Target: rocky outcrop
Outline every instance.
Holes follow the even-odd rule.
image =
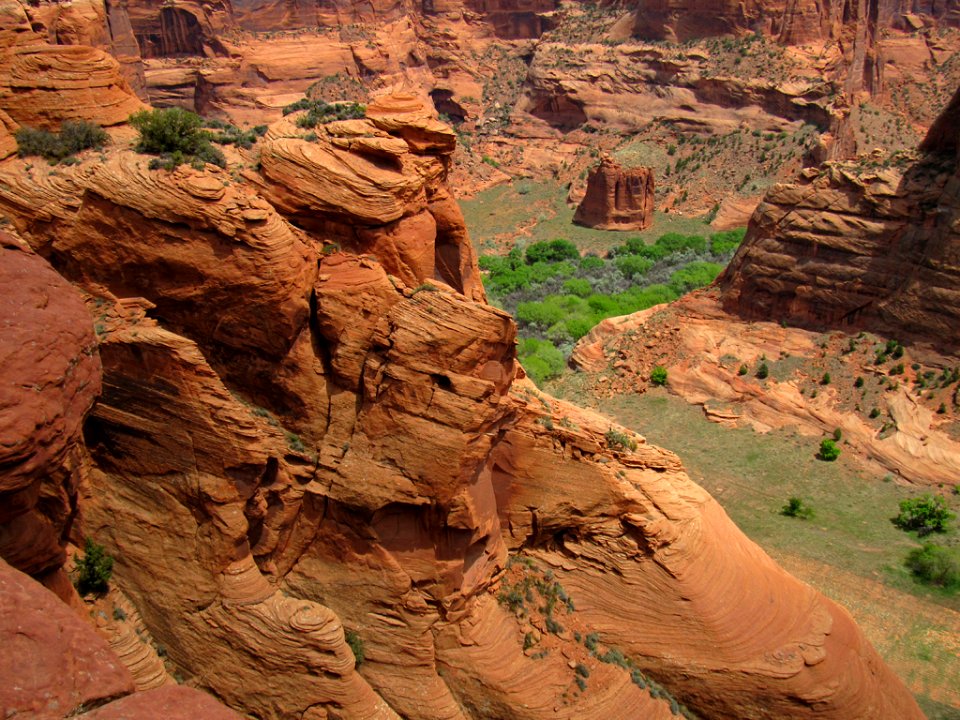
[[[381,98],[368,106],[364,119],[329,122],[310,132],[296,126],[297,114],[271,128],[260,154],[261,172],[265,197],[300,226],[348,249],[375,255],[387,270],[412,287],[434,280],[442,281],[473,299],[483,299],[483,290],[475,266],[475,254],[465,230],[462,214],[445,185],[456,135],[414,96],[395,95]]]
[[[923,146],[924,155],[905,168],[883,162],[882,154],[866,165],[832,164],[805,172],[796,184],[774,186],[757,208],[745,241],[721,279],[724,308],[746,317],[782,317],[793,323],[850,328],[868,327],[955,351],[960,291],[960,264],[956,261],[960,240],[954,227],[960,203],[957,193],[958,173],[955,132],[959,103],[956,97]]]
[[[606,230],[645,230],[652,224],[654,205],[654,179],[651,169],[642,167],[625,169],[608,157],[604,157],[589,173],[585,196],[578,206],[574,215],[574,222],[589,227]]]
[[[790,82],[775,82],[763,79],[744,80],[736,76],[711,72],[709,55],[699,48],[689,49],[634,42],[614,46],[600,45],[579,45],[576,52],[562,44],[542,42],[537,47],[517,108],[563,131],[572,131],[587,122],[625,132],[638,132],[651,122],[668,122],[677,127],[722,135],[737,128],[781,123],[783,128],[798,120],[826,129],[832,124],[830,89],[820,78],[796,78]]]
[[[125,122],[131,113],[143,108],[142,102],[137,98],[121,75],[118,62],[103,51],[85,46],[26,45],[14,48],[0,57],[0,108],[18,123],[35,127],[56,129],[63,120],[88,120],[104,127]],[[44,78],[44,83],[38,83],[38,78]]]
[[[94,538],[115,558],[114,578],[178,671],[240,711],[264,717],[445,718],[667,718],[681,701],[706,715],[803,718],[813,703],[824,718],[920,718],[919,709],[844,612],[786,574],[740,533],[712,499],[689,480],[678,459],[598,417],[554,400],[526,383],[516,361],[516,327],[508,315],[484,303],[465,229],[445,184],[454,135],[409,95],[372,102],[365,118],[317,127],[315,140],[289,120],[276,125],[262,142],[260,173],[214,169],[149,170],[146,158],[120,147],[49,174],[13,158],[0,170],[0,207],[34,248],[91,295],[103,372],[103,392],[84,428],[84,453],[70,539]],[[510,581],[528,570],[537,575],[516,595]],[[654,679],[676,697],[664,700]]]
[[[7,289],[0,310],[0,368],[0,467],[0,556],[16,568],[37,577],[59,573],[64,561],[64,537],[74,513],[83,420],[100,391],[100,364],[93,324],[78,292],[20,240],[7,233],[0,233],[0,285]]]
[[[7,650],[0,659],[0,676],[6,679],[0,690],[0,710],[5,717],[58,718],[80,718],[94,720],[184,720],[201,717],[211,720],[239,720],[239,716],[209,696],[190,688],[171,686],[136,694],[130,675],[108,646],[76,612],[61,602],[50,592],[0,559],[0,597],[4,610],[0,617],[0,636]]]

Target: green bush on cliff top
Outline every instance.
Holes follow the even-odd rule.
[[[97,125],[86,121],[65,121],[58,133],[23,126],[14,134],[18,144],[18,152],[21,157],[32,156],[41,156],[54,163],[61,161],[78,152],[88,149],[99,149],[109,141],[109,137],[105,131]]]
[[[181,108],[170,108],[139,111],[130,116],[129,121],[139,132],[139,140],[136,148],[138,152],[162,156],[168,162],[157,164],[163,167],[175,167],[182,162],[191,162],[210,163],[224,168],[226,163],[222,152],[211,144],[209,133],[202,128],[203,119],[194,113]]]

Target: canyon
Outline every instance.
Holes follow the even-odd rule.
[[[9,3],[0,26],[0,280],[4,288],[0,342],[0,593],[4,597],[3,636],[21,642],[36,684],[0,695],[4,717],[517,718],[922,718],[918,704],[843,608],[789,574],[737,528],[714,498],[692,481],[678,456],[603,416],[538,390],[517,360],[516,324],[487,301],[473,245],[455,194],[495,184],[514,171],[572,183],[593,161],[589,148],[608,150],[652,121],[700,133],[819,128],[809,167],[764,195],[747,240],[717,286],[670,307],[601,325],[578,346],[575,362],[594,373],[621,359],[617,382],[642,386],[653,362],[669,362],[673,390],[689,398],[750,392],[709,355],[731,333],[743,358],[813,347],[809,326],[836,324],[899,334],[925,368],[952,352],[955,288],[956,99],[930,132],[915,165],[863,175],[838,163],[812,166],[859,143],[847,113],[855,93],[888,94],[917,52],[944,53],[958,19],[954,9],[741,2],[708,15],[697,2],[651,3],[641,10],[532,3],[288,4],[245,2]],[[164,169],[140,151],[128,117],[149,105],[181,105],[242,124],[269,124],[253,148],[225,147],[225,166],[183,163]],[[691,35],[756,32],[744,55],[780,42],[799,58],[796,77],[743,80],[722,70],[700,46],[682,46]],[[609,163],[597,170],[608,190],[583,190],[604,225],[644,228],[653,210],[654,176]],[[111,142],[56,166],[17,154],[16,132],[22,125],[55,130],[76,119],[107,127]],[[71,582],[90,537],[115,560],[109,592],[82,599]],[[879,463],[910,461],[913,482],[929,482],[944,455],[900,420],[898,450]],[[306,92],[312,100],[364,100],[362,114],[307,127],[304,109],[283,111]],[[903,391],[891,404],[921,427],[931,411]],[[760,424],[789,414],[760,396],[747,414]],[[791,319],[781,335],[750,324],[750,313]],[[670,206],[683,209],[719,199],[705,190]],[[21,667],[5,662],[0,677],[19,678]],[[637,196],[625,220],[620,196]]]

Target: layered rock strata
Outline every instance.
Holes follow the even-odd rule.
[[[288,121],[271,128],[261,147],[261,172],[236,175],[217,169],[148,170],[147,158],[118,147],[102,162],[92,153],[53,176],[11,158],[0,171],[0,206],[33,248],[90,295],[103,371],[103,392],[84,426],[76,516],[68,535],[102,542],[116,561],[114,577],[182,675],[241,711],[265,717],[424,718],[668,718],[672,707],[651,684],[658,679],[681,702],[706,715],[803,718],[814,704],[821,718],[920,718],[919,709],[844,612],[782,571],[740,533],[713,500],[689,480],[678,459],[596,416],[544,396],[521,378],[512,318],[484,303],[466,232],[444,180],[453,134],[407,96],[372,103],[365,118],[296,133]],[[555,597],[536,610],[523,592],[515,604],[504,580],[510,555],[519,555],[543,574],[527,589]],[[573,633],[597,637],[593,653]],[[58,477],[47,477],[44,486],[64,493]]]
[[[0,559],[0,597],[4,610],[0,615],[0,634],[6,650],[0,659],[0,676],[6,680],[0,687],[0,711],[6,717],[26,717],[51,720],[65,717],[93,720],[186,720],[199,717],[209,720],[239,720],[239,716],[204,693],[185,687],[170,686],[142,693],[134,693],[134,685],[129,673],[104,640],[70,608],[41,586]]]
[[[797,183],[776,185],[764,198],[752,218],[747,237],[720,281],[724,308],[745,317],[781,317],[795,323],[848,328],[870,328],[929,343],[951,352],[958,349],[955,329],[960,316],[960,237],[954,228],[960,207],[956,136],[960,113],[960,97],[956,96],[921,147],[922,156],[909,165],[889,164],[879,169],[835,163],[805,172]]]
[[[585,196],[578,206],[574,215],[574,222],[589,227],[606,230],[645,230],[652,224],[654,205],[654,179],[651,169],[643,167],[624,169],[609,157],[605,157],[588,175]]]

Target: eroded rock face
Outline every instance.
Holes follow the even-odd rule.
[[[5,289],[0,311],[0,376],[0,466],[0,556],[16,568],[36,576],[57,572],[64,562],[63,538],[73,514],[82,423],[100,390],[100,364],[93,324],[78,291],[21,241],[8,233],[0,233],[0,283]]]
[[[262,716],[373,718],[668,718],[672,709],[620,665],[600,663],[567,628],[510,609],[503,578],[512,553],[549,569],[571,598],[563,620],[630,656],[636,670],[662,680],[679,700],[707,714],[806,718],[814,701],[825,718],[920,718],[914,702],[844,613],[776,567],[686,475],[676,457],[628,434],[614,444],[607,420],[555,401],[518,378],[514,321],[483,301],[468,238],[445,182],[453,135],[410,96],[372,102],[367,118],[318,128],[316,142],[297,135],[290,121],[276,125],[264,139],[261,175],[233,176],[215,169],[148,170],[145,158],[118,147],[102,163],[89,157],[53,176],[11,159],[1,171],[0,205],[32,246],[93,296],[103,369],[103,393],[84,428],[85,458],[71,539],[94,537],[116,560],[114,577],[181,672],[237,709]],[[583,693],[580,662],[598,685]]]
[[[587,181],[586,194],[578,206],[574,216],[575,223],[589,227],[606,230],[645,230],[652,224],[654,204],[654,179],[651,169],[642,167],[625,169],[609,158],[604,158],[599,165],[590,172]]]
[[[239,720],[239,716],[209,696],[190,688],[171,686],[134,694],[134,683],[128,671],[102,638],[73,610],[59,600],[49,591],[0,559],[0,600],[4,609],[0,616],[0,636],[6,649],[0,660],[0,676],[8,680],[0,686],[0,709],[6,717],[24,717],[48,719],[75,717],[97,720],[187,720],[198,717],[213,720]],[[86,707],[98,708],[84,713]]]
[[[130,114],[144,107],[121,75],[118,62],[102,50],[80,45],[61,46],[43,45],[27,45],[13,48],[0,58],[0,108],[21,124],[36,127],[57,129],[62,121],[85,119],[103,126],[110,126],[125,122]],[[37,82],[39,77],[46,79],[43,84]]]
[[[845,164],[828,164],[819,170],[808,170],[797,183],[774,186],[762,201],[752,219],[747,238],[721,279],[724,308],[747,317],[782,317],[801,324],[857,328],[872,327],[902,337],[920,339],[947,350],[957,350],[956,328],[960,295],[960,237],[954,228],[959,206],[956,131],[959,103],[956,96],[922,147],[924,155],[909,167],[868,170]]]

